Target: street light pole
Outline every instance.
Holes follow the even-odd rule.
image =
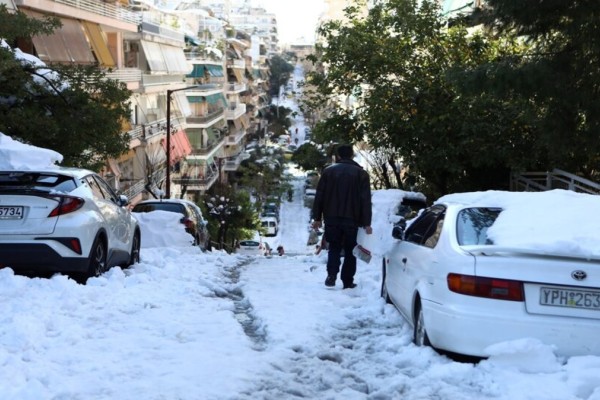
[[[169,199],[170,197],[170,177],[171,149],[171,121],[170,117],[171,103],[171,97],[172,93],[176,92],[196,88],[200,86],[198,85],[191,86],[177,89],[167,89],[167,100],[166,113],[167,127],[166,148],[167,146],[166,153],[166,198]]]

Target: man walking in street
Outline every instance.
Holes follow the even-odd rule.
[[[341,263],[340,259],[343,248],[344,258],[340,276],[344,289],[355,288],[354,277],[356,270],[356,259],[352,252],[356,244],[358,228],[363,226],[368,234],[372,233],[371,223],[372,211],[370,181],[368,173],[358,164],[353,159],[354,153],[351,145],[338,145],[336,163],[324,169],[319,180],[312,210],[313,228],[320,229],[324,221],[325,227],[324,237],[329,246],[327,265],[328,275],[324,285],[332,288],[335,284]]]

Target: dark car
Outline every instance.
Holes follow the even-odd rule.
[[[179,221],[185,225],[186,231],[194,237],[194,245],[198,245],[204,251],[210,249],[210,239],[207,227],[207,222],[203,217],[200,209],[196,204],[191,201],[183,199],[164,199],[160,200],[148,200],[140,202],[133,207],[132,212],[143,213],[141,212],[164,211],[182,214]]]

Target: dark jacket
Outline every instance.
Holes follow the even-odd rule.
[[[312,218],[318,221],[336,219],[344,219],[351,220],[359,227],[371,226],[372,211],[370,181],[368,173],[358,164],[352,160],[342,159],[337,163],[325,168],[319,180],[312,210]]]

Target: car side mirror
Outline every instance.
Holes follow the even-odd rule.
[[[399,240],[403,240],[406,228],[406,220],[402,217],[394,226],[392,232],[392,237]]]
[[[119,205],[122,207],[127,206],[129,204],[129,200],[127,196],[125,195],[119,195]]]

